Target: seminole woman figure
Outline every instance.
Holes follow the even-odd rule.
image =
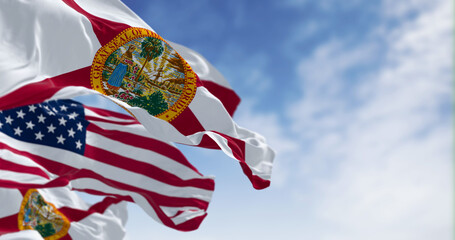
[[[114,90],[118,90],[122,84],[123,83],[123,79],[127,71],[128,64],[129,65],[133,63],[133,57],[132,53],[137,48],[133,45],[130,45],[127,51],[121,56],[119,60],[120,62],[115,68],[108,80],[108,84],[107,87]]]

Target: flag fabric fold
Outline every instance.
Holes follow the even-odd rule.
[[[220,100],[224,107],[228,112],[232,116],[233,116],[241,100],[237,94],[232,88],[229,83],[224,77],[207,59],[197,52],[191,49],[179,44],[169,41],[168,41],[171,46],[183,57],[197,74],[203,85],[211,93]]]
[[[72,239],[76,240],[95,239],[123,239],[125,236],[125,227],[127,215],[126,203],[111,197],[106,197],[101,201],[95,204],[89,204],[83,201],[76,193],[72,191],[67,187],[63,187],[42,189],[14,189],[0,188],[0,197],[5,205],[0,212],[0,239],[4,240],[9,239],[58,239],[67,240]]]
[[[69,186],[73,189],[93,194],[112,196],[117,199],[136,203],[149,215],[157,221],[167,226],[178,230],[187,231],[197,229],[204,218],[214,189],[214,177],[205,177],[193,166],[188,161],[179,150],[170,144],[150,137],[148,132],[137,120],[130,116],[101,109],[85,106],[73,100],[57,100],[5,110],[0,113],[0,187],[11,188],[43,188]]]
[[[117,0],[76,1],[72,0],[44,0],[39,2],[33,1],[2,1],[0,11],[0,32],[2,39],[0,62],[0,78],[4,80],[4,84],[0,90],[0,109],[8,109],[22,105],[39,103],[46,100],[68,98],[86,94],[102,94],[123,107],[142,124],[153,135],[163,140],[201,147],[220,149],[229,156],[237,160],[255,188],[262,189],[270,185],[271,173],[274,152],[266,143],[262,136],[238,126],[231,118],[237,106],[239,99],[219,73],[206,60],[196,53],[179,45],[168,43],[158,35],[145,23],[122,3]]]

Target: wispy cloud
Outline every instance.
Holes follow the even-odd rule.
[[[401,9],[391,15],[385,0],[384,23],[391,18],[401,17],[399,23],[393,26],[379,26],[370,33],[378,39],[355,45],[343,40],[333,40],[323,44],[309,57],[301,61],[297,69],[302,79],[302,97],[297,103],[299,111],[294,106],[287,111],[293,122],[292,129],[299,134],[301,142],[310,146],[302,153],[305,160],[301,162],[301,179],[311,181],[313,189],[306,194],[301,192],[303,201],[314,206],[314,216],[323,227],[306,235],[320,239],[366,239],[382,239],[386,238],[405,239],[451,239],[451,149],[453,140],[451,134],[451,99],[452,7],[449,1],[433,1],[430,7],[423,1],[413,1],[412,10]],[[415,10],[415,17],[403,13]]]

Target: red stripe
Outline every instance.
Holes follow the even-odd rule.
[[[177,162],[191,169],[197,173],[201,175],[198,171],[185,157],[179,150],[165,143],[158,140],[126,132],[115,130],[109,130],[103,129],[93,124],[89,124],[87,127],[87,130],[110,138],[111,139],[122,143],[128,145],[152,151],[164,156]]]
[[[22,196],[26,196],[25,195],[29,189],[18,189],[22,195]]]
[[[18,227],[18,214],[14,214],[12,215],[0,218],[0,235],[10,233],[16,232],[20,230]]]
[[[91,22],[93,30],[99,41],[102,46],[106,44],[110,41],[121,32],[126,29],[130,27],[130,26],[123,23],[116,22],[101,18],[93,15],[89,13],[76,4],[74,0],[63,0],[65,3],[76,11],[83,15]]]
[[[123,201],[134,202],[134,201],[130,196],[126,196],[117,194],[107,193],[96,190],[91,189],[73,188],[71,189],[73,190],[83,192],[94,195],[103,196],[110,196],[114,197]]]
[[[55,93],[64,88],[70,86],[81,86],[86,88],[91,89],[90,80],[90,66],[83,68],[77,70],[60,75],[50,78],[48,78],[42,81],[28,84],[16,90],[5,95],[0,98],[0,109],[4,110],[21,106],[33,104],[40,103],[52,97]]]
[[[102,201],[95,204],[91,206],[88,210],[84,210],[72,208],[67,206],[60,208],[59,211],[63,213],[70,221],[79,221],[90,215],[94,213],[98,213],[103,214],[106,210],[109,207],[113,204],[116,204],[122,201],[121,199],[118,199],[110,197],[105,197]]]
[[[9,180],[0,179],[0,187],[5,188],[11,188],[18,189],[22,192],[31,188],[44,188],[59,187],[63,187],[68,185],[69,184],[69,180],[68,179],[63,177],[59,177],[59,178],[54,179],[43,184],[25,183],[18,182]]]
[[[16,172],[32,174],[40,176],[45,178],[49,180],[50,179],[48,175],[41,169],[37,167],[26,166],[2,159],[0,157],[0,169],[5,170]]]
[[[204,134],[200,142],[197,146],[200,147],[202,147],[210,149],[220,149],[219,145],[210,137],[208,135]]]
[[[202,82],[205,88],[221,101],[223,105],[230,115],[233,116],[241,100],[239,96],[232,89],[222,86],[211,81],[206,80],[202,80]]]
[[[177,116],[174,120],[170,121],[170,124],[174,126],[180,133],[186,136],[191,135],[195,133],[205,131],[205,130],[197,118],[191,110],[187,107],[186,109],[182,111],[180,115]]]
[[[61,240],[72,240],[71,236],[68,234],[66,234],[66,235],[58,239]]]

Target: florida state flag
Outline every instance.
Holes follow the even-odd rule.
[[[99,240],[110,239],[123,239],[125,236],[125,225],[127,217],[126,203],[122,203],[119,199],[108,197],[104,198],[104,200],[92,205],[85,202],[75,193],[70,191],[68,187],[61,187],[59,188],[37,189],[25,189],[21,190],[0,188],[0,196],[3,205],[0,211],[0,239],[4,240],[9,239],[23,240],[24,239],[47,239],[76,240],[95,239]]]

